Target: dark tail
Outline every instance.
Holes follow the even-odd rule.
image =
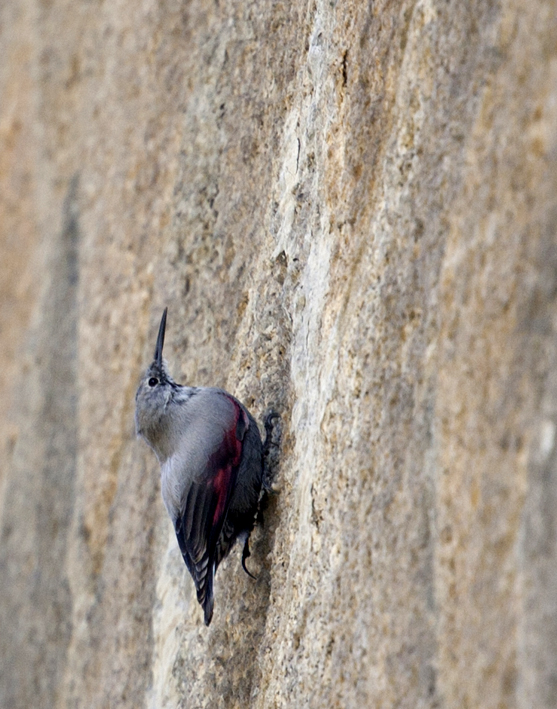
[[[202,604],[204,611],[204,621],[206,626],[209,626],[213,616],[214,601],[213,592],[214,567],[212,564],[208,571],[206,580],[205,595]]]

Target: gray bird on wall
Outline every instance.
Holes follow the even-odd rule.
[[[272,420],[279,415],[271,411],[265,420],[266,438],[263,444],[256,421],[243,404],[224,390],[217,388],[182,386],[173,380],[162,357],[167,315],[167,308],[162,316],[153,360],[142,379],[136,394],[135,428],[154,451],[161,466],[161,486],[163,500],[174,527],[183,558],[196,586],[197,598],[203,608],[205,625],[210,625],[213,613],[213,583],[216,570],[238,539],[244,540],[242,567],[249,574],[244,562],[249,555],[249,536],[253,528],[261,494],[266,485],[264,470],[264,454],[272,439]]]

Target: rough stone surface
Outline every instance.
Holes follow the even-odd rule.
[[[266,708],[351,707],[546,709],[557,706],[557,0],[410,0],[283,2],[6,0],[0,3],[0,394],[0,706],[11,709],[31,707]],[[272,404],[283,413],[283,435],[278,488],[254,537],[251,563],[257,582],[242,573],[237,552],[218,569],[214,623],[207,630],[160,498],[157,461],[133,433],[134,392],[149,357],[163,305],[170,306],[166,353],[179,381],[225,386],[260,416]]]

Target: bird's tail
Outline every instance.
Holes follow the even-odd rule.
[[[207,574],[205,590],[205,596],[202,602],[202,604],[204,611],[204,621],[206,626],[209,626],[213,615],[214,602],[213,591],[213,583],[215,568],[213,563],[208,570]]]

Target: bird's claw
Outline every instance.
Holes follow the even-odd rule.
[[[257,580],[257,578],[247,569],[246,564],[246,560],[251,554],[249,547],[249,535],[245,542],[242,555],[242,567],[246,574],[252,578],[252,579]]]

